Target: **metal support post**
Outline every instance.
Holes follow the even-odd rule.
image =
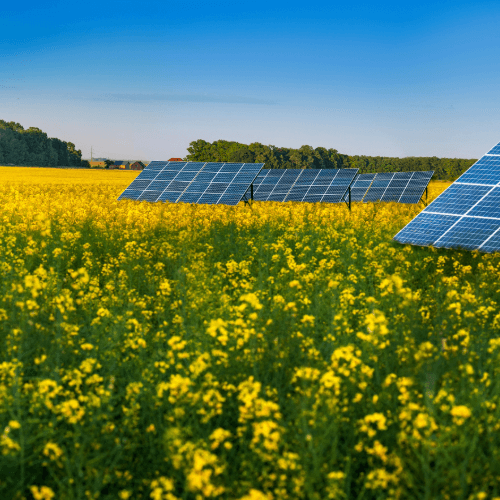
[[[426,208],[428,204],[428,187],[426,187],[425,190],[425,200],[424,202],[423,195],[420,200],[424,205]]]
[[[349,211],[351,211],[351,189],[350,185],[348,189],[349,193]]]
[[[250,197],[253,203],[254,199],[253,184],[253,182],[250,187],[251,191],[251,197]]]

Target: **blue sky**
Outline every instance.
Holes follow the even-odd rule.
[[[33,2],[3,4],[0,52],[0,118],[43,129],[51,136],[74,142],[87,158],[92,145],[95,156],[132,159],[164,159],[185,155],[190,141],[223,139],[297,148],[304,144],[334,148],[343,153],[389,156],[427,156],[477,158],[500,140],[500,5],[499,1],[367,2],[278,2],[273,0],[248,2],[90,1],[83,3],[57,1]]]

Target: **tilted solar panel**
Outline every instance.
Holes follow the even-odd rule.
[[[162,201],[210,204],[222,204],[235,205],[241,201],[246,192],[262,168],[263,164],[228,163],[218,162],[189,162],[175,161],[167,162],[153,161],[144,169],[118,199],[128,199],[153,202]]]
[[[398,201],[400,203],[417,204],[421,200],[424,193],[435,171],[418,171],[416,172],[412,172],[412,176],[409,181],[407,185],[403,191]]]
[[[393,238],[398,242],[418,245],[451,248],[461,248],[489,252],[500,251],[500,142],[473,165]]]
[[[377,174],[371,173],[373,174],[359,174],[356,178],[354,182],[351,187],[351,201],[362,201],[372,182]],[[344,195],[344,202],[346,199],[346,195]]]
[[[254,199],[258,201],[288,201],[321,202],[340,203],[359,169],[268,169],[262,170],[254,184]]]
[[[428,185],[433,174],[433,171],[420,171],[416,172],[406,172],[367,174],[361,174],[357,176],[351,188],[351,201],[378,201],[406,203],[418,203],[421,199],[424,192]],[[345,202],[347,198],[347,192],[344,198]]]

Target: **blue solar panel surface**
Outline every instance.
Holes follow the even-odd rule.
[[[125,199],[154,202],[159,201],[180,202],[204,204],[219,204],[236,205],[241,201],[249,187],[258,175],[264,164],[209,162],[172,162],[152,161],[136,178],[120,196],[118,200]]]
[[[433,171],[420,171],[418,172],[377,173],[363,199],[363,202],[372,202],[377,201],[405,203],[418,203],[420,200],[433,174]]]
[[[416,172],[399,172],[393,173],[359,174],[351,188],[351,201],[373,202],[377,201],[405,203],[412,203],[414,204],[419,202],[433,174],[433,171],[420,171]],[[346,193],[344,200],[348,197]]]
[[[418,245],[451,248],[459,248],[492,252],[500,250],[500,142],[473,165],[393,238],[398,242]]]
[[[267,169],[261,171],[254,183],[254,199],[258,201],[286,201],[319,202],[340,203],[344,195],[353,181],[358,169]]]

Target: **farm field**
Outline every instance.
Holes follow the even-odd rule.
[[[499,255],[403,246],[390,240],[423,206],[355,203],[350,213],[345,205],[256,202],[251,208],[115,201],[139,172],[6,168],[0,168],[0,290],[0,497],[8,499],[114,499],[193,500],[213,498],[237,500],[322,499],[500,499],[500,283]],[[429,201],[449,184],[436,182],[430,184]]]

